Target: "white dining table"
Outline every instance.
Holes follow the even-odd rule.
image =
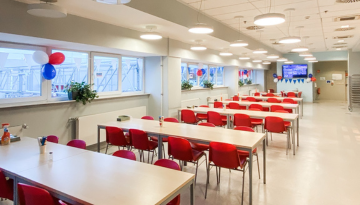
[[[100,129],[104,129],[108,126],[118,127],[126,131],[133,129],[137,129],[145,131],[150,136],[158,136],[158,156],[160,160],[162,157],[162,137],[175,136],[182,137],[192,141],[208,144],[213,141],[227,143],[235,145],[239,149],[244,150],[249,152],[249,161],[252,162],[253,158],[252,151],[263,143],[263,183],[266,184],[266,148],[265,133],[257,133],[210,127],[193,125],[181,123],[164,122],[162,127],[157,120],[147,120],[132,118],[130,120],[119,122],[115,121],[104,123],[98,125],[98,152],[100,149]],[[252,204],[252,191],[253,187],[252,182],[252,173],[253,167],[252,163],[249,163],[249,204]]]

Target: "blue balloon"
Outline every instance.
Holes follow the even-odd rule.
[[[312,78],[314,76],[311,74],[309,74],[309,78]]]
[[[277,78],[278,77],[276,73],[274,73],[273,76],[275,78]]]
[[[42,68],[42,73],[43,77],[47,80],[51,80],[55,78],[56,74],[56,70],[53,65],[52,65],[49,63],[45,64],[44,64]]]
[[[242,72],[246,75],[248,72],[249,71],[245,70]]]
[[[205,73],[206,75],[206,69],[201,69],[201,70],[204,76]]]

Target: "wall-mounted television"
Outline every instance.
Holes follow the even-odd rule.
[[[308,70],[308,65],[306,64],[291,64],[289,65],[283,65],[282,68],[282,77],[285,78],[307,78]]]

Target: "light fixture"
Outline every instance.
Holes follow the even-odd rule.
[[[146,29],[150,31],[146,32],[145,32],[140,35],[140,38],[147,40],[157,40],[162,39],[162,37],[159,33],[155,32],[153,32],[154,29],[155,31],[157,27],[155,26],[146,26]]]
[[[270,13],[271,11],[271,0],[270,1],[270,3],[269,12],[265,14],[259,15],[254,18],[254,23],[255,25],[264,26],[268,26],[277,25],[285,22],[285,15],[280,13]]]
[[[196,45],[192,45],[190,48],[192,50],[200,51],[208,49],[207,48],[207,47],[203,45],[201,45],[202,40],[196,40],[195,43],[196,41]]]
[[[284,62],[289,60],[285,58],[284,58],[280,58],[276,60],[279,62]]]
[[[316,60],[310,60],[312,61],[307,61],[313,63],[319,62]]]
[[[277,59],[280,57],[278,55],[272,54],[270,55],[268,55],[267,58],[270,59]]]
[[[262,64],[267,65],[272,63],[268,61],[264,61]]]
[[[261,63],[262,61],[263,60],[258,60],[256,59],[251,62],[257,63]]]
[[[251,58],[245,54],[247,53],[245,53],[238,58],[241,60],[248,60]]]
[[[39,17],[56,18],[63,18],[67,16],[67,10],[59,6],[52,4],[49,3],[56,2],[58,1],[56,0],[40,0],[47,3],[29,4],[28,7],[27,13],[29,13],[31,15]]]
[[[295,62],[291,61],[286,61],[283,63],[288,64],[293,64]]]
[[[288,33],[288,37],[284,37],[279,40],[279,43],[286,44],[298,43],[301,42],[301,38],[296,36],[292,36],[290,35],[291,19],[291,12],[295,10],[294,8],[291,8],[284,10],[289,12],[289,18]]]
[[[203,0],[201,0],[199,8],[197,15],[197,21],[196,25],[190,28],[189,29],[188,31],[192,33],[199,34],[209,34],[213,32],[215,30],[210,26],[208,26],[208,25],[204,23],[200,23],[199,20],[199,16],[201,9]]]
[[[231,52],[230,53],[228,49],[225,49],[218,54],[221,56],[232,56],[233,54]]]
[[[307,52],[302,52],[304,53],[300,53],[299,56],[304,57],[309,57],[313,56],[311,53]]]
[[[310,50],[306,47],[300,46],[300,47],[294,48],[290,51],[294,52],[304,52]]]
[[[343,26],[340,27],[342,28],[349,28],[351,26],[347,25],[343,25]]]
[[[344,42],[344,40],[338,40],[339,44],[340,43]]]
[[[252,52],[255,54],[265,54],[269,51],[267,51],[261,48],[259,49],[257,49]]]
[[[314,57],[308,57],[304,58],[304,60],[311,61],[312,60],[316,60],[316,58]]]
[[[122,4],[126,4],[132,1],[130,0],[93,0],[100,3],[109,4],[115,5]]]
[[[244,41],[240,40],[236,40],[236,41],[233,42],[229,45],[232,47],[243,47],[248,46],[248,43]],[[236,16],[233,18],[238,19],[239,19],[239,39],[240,39],[241,35],[241,18],[243,18],[243,16]]]

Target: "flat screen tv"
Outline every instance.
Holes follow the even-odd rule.
[[[282,77],[285,78],[307,78],[308,69],[308,65],[306,64],[291,64],[289,65],[283,65],[282,68]]]

